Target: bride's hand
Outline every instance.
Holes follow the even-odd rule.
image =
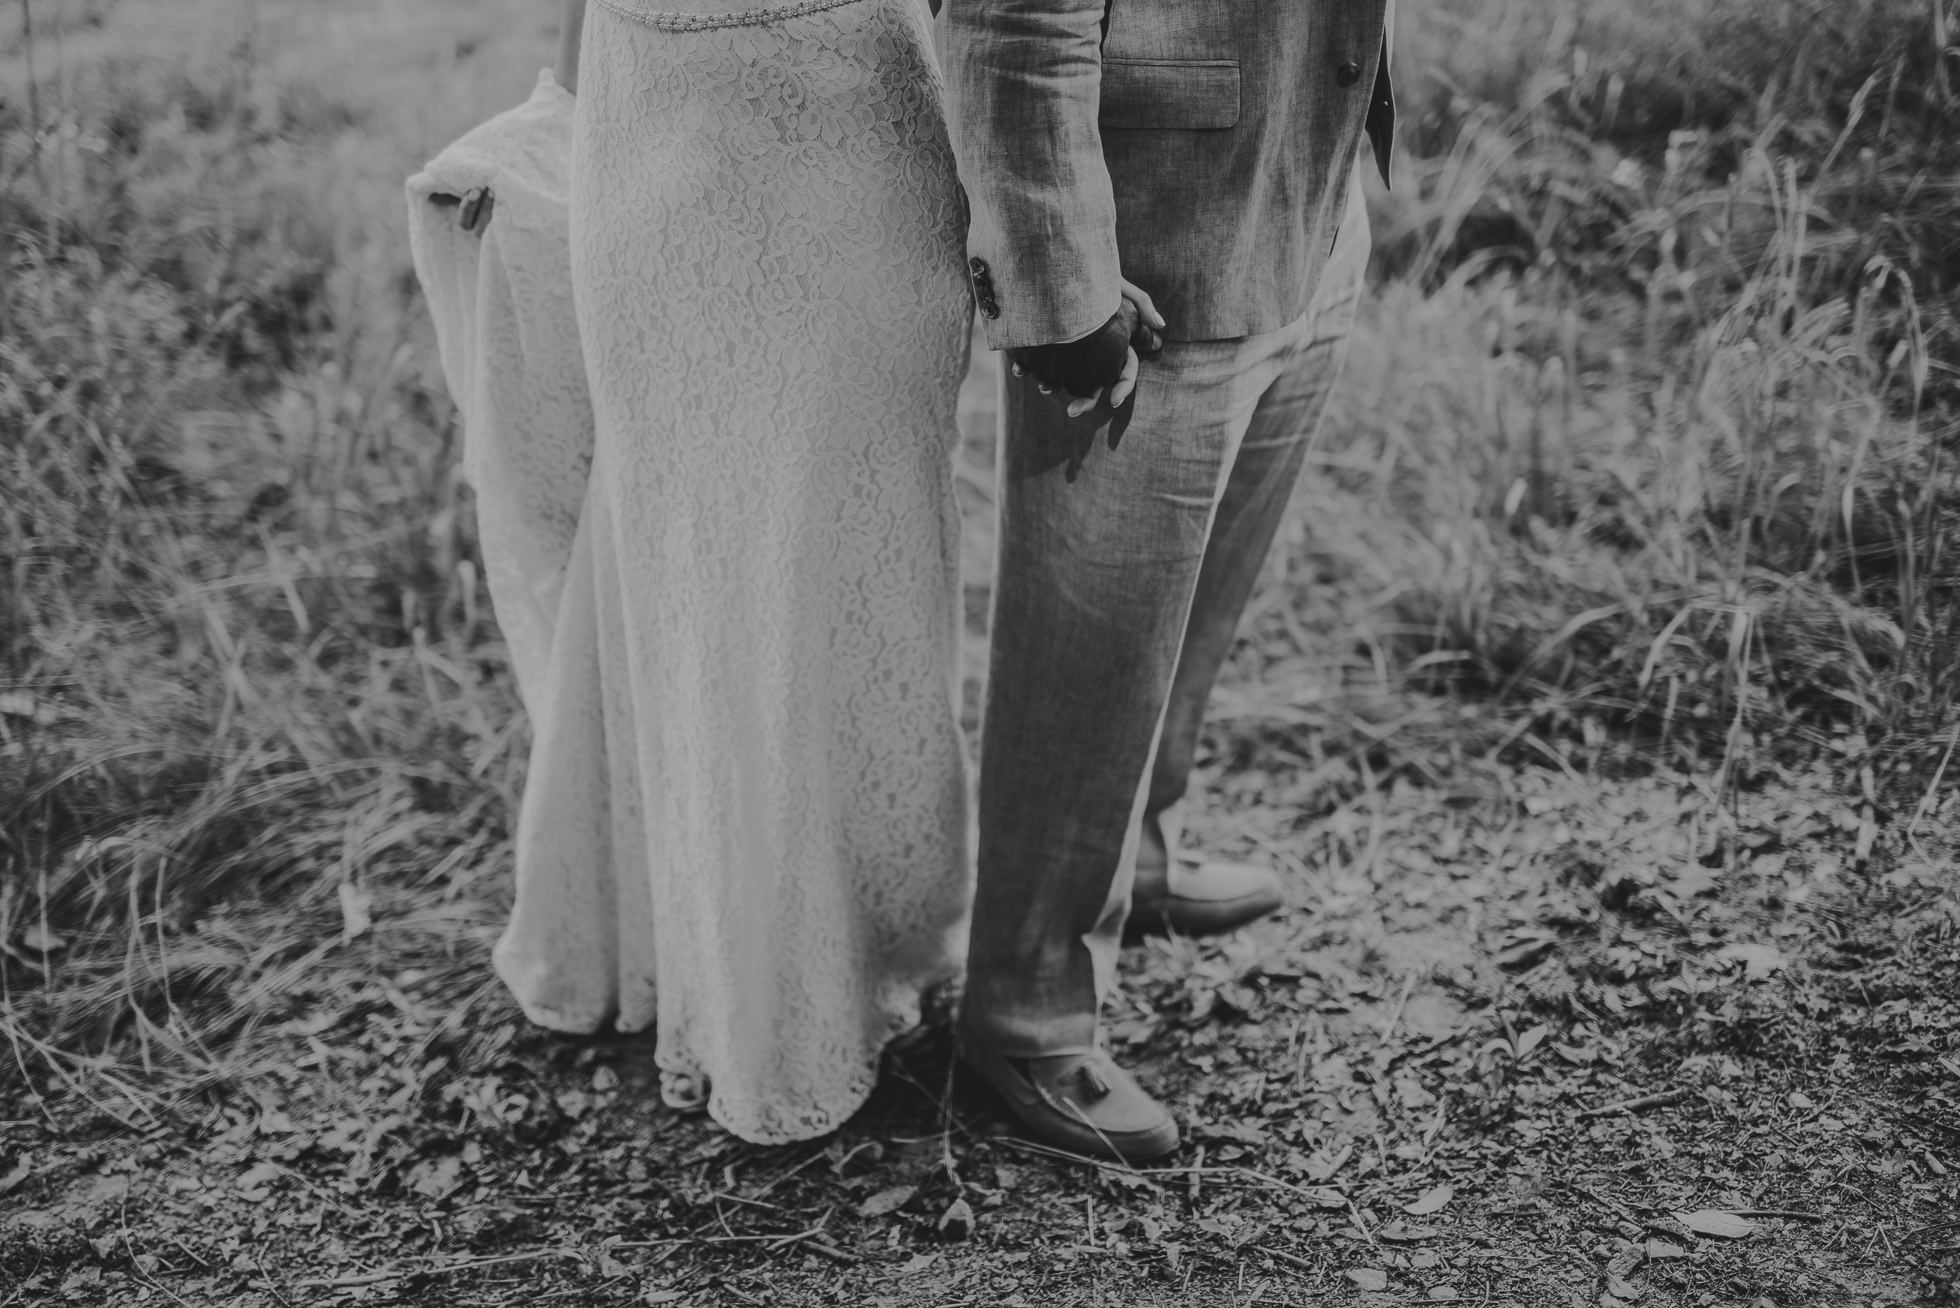
[[[1148,293],[1124,278],[1120,284],[1123,298],[1135,311],[1137,320],[1122,373],[1107,390],[1111,410],[1122,408],[1134,392],[1140,368],[1140,358],[1155,358],[1163,348],[1162,331],[1167,325]],[[1092,396],[1072,398],[1066,409],[1069,417],[1078,418],[1094,410],[1104,395],[1100,390]]]
[[[1120,283],[1123,297],[1138,310],[1138,329],[1131,342],[1143,359],[1154,358],[1161,351],[1164,341],[1162,334],[1167,324],[1148,293],[1124,278]]]
[[[1009,350],[1009,367],[1017,378],[1031,373],[1040,391],[1064,406],[1068,418],[1076,419],[1095,411],[1107,396],[1110,410],[1121,409],[1135,390],[1140,365],[1139,358],[1154,358],[1162,350],[1165,322],[1148,293],[1125,279],[1120,281],[1121,294],[1117,313],[1090,339],[1070,345],[1078,351],[1092,343],[1092,338],[1101,336],[1106,343],[1108,329],[1128,319],[1125,356],[1116,378],[1106,386],[1099,386],[1087,393],[1074,392],[1054,376],[1038,370],[1042,365],[1034,356],[1057,353],[1058,346],[1020,352]]]

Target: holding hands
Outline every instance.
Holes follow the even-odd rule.
[[[1135,390],[1140,356],[1153,359],[1162,347],[1161,332],[1167,325],[1147,293],[1124,279],[1119,307],[1102,327],[1077,341],[1007,350],[1014,376],[1032,376],[1042,394],[1066,393],[1057,401],[1064,404],[1071,419],[1088,414],[1107,396],[1110,410],[1122,408]]]
[[[1131,401],[1137,385],[1140,358],[1154,358],[1162,351],[1165,322],[1146,292],[1124,279],[1118,310],[1099,329],[1078,341],[1006,350],[1013,376],[1031,378],[1039,391],[1063,405],[1069,420],[1094,415],[1069,441],[1064,478],[1073,483],[1094,443],[1096,433],[1106,427],[1108,448],[1115,451],[1134,411]]]
[[[1109,429],[1109,449],[1115,449],[1137,408],[1130,400],[1137,394],[1137,360],[1154,358],[1164,347],[1164,319],[1144,289],[1125,279],[1122,300],[1104,325],[1079,340],[1057,345],[1036,345],[1007,351],[1007,365],[1016,377],[1032,378],[1036,388],[1065,409],[1069,419],[1089,417],[1091,422],[1068,429],[1063,477],[1075,480],[1103,428]]]

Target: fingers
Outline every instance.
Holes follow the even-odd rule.
[[[1139,357],[1135,349],[1131,349],[1128,353],[1120,378],[1109,389],[1111,409],[1121,408],[1135,391],[1139,372]],[[1072,405],[1071,416],[1076,416]]]
[[[1071,397],[1066,406],[1067,416],[1071,419],[1079,418],[1094,410],[1100,401],[1104,391],[1099,387],[1092,395],[1085,397]]]
[[[1137,307],[1144,322],[1161,332],[1167,325],[1166,321],[1158,311],[1148,293],[1125,279],[1121,281],[1122,294]]]

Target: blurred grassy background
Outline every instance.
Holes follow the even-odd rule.
[[[445,142],[525,94],[550,51],[556,15],[529,1],[24,0],[0,20],[0,1023],[0,1085],[85,1090],[117,1114],[152,1115],[194,1088],[248,1070],[251,1030],[301,1014],[353,923],[362,965],[443,970],[461,1003],[485,990],[484,941],[497,922],[526,735],[479,573],[454,424],[407,259],[400,181]],[[1398,46],[1402,133],[1392,190],[1374,194],[1377,284],[1329,424],[1218,700],[1217,756],[1254,766],[1269,746],[1329,761],[1331,786],[1390,769],[1438,780],[1467,758],[1520,757],[1606,774],[1665,761],[1713,768],[1721,785],[1772,784],[1778,766],[1822,753],[1871,799],[1929,808],[1960,736],[1955,471],[1960,344],[1960,0],[1488,0],[1410,6]],[[968,390],[971,587],[984,598],[990,359],[979,357]]]

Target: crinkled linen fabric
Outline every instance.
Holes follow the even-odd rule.
[[[960,247],[963,221],[927,18],[920,0],[873,0],[663,13],[627,0],[595,0],[586,18],[570,180],[570,277],[594,425],[589,479],[562,571],[544,672],[524,690],[535,739],[518,823],[516,901],[494,965],[533,1021],[566,1031],[655,1029],[655,1055],[670,1102],[698,1102],[734,1133],[760,1143],[808,1138],[836,1128],[870,1093],[885,1044],[918,1021],[923,994],[960,973],[970,899],[966,769],[956,715],[957,525],[951,462],[971,311]]]

